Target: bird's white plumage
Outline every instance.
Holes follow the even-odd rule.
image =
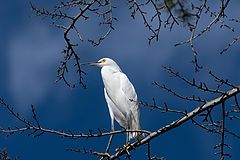
[[[114,127],[114,119],[124,128],[128,130],[139,130],[140,128],[139,118],[140,116],[139,109],[137,101],[137,95],[135,91],[134,87],[126,75],[122,72],[120,68],[112,59],[108,58],[102,58],[96,63],[91,63],[91,65],[95,65],[101,67],[101,73],[104,85],[104,93],[106,101],[108,106],[111,119],[112,129],[113,131]],[[138,135],[137,132],[130,132],[129,135],[128,140]]]

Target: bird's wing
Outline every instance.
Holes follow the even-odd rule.
[[[128,78],[124,73],[120,72],[119,75],[120,73],[120,84],[121,88],[124,93],[126,97],[127,98],[131,101],[135,101],[136,103],[137,99],[137,95],[135,91],[134,87],[131,82],[130,82]]]
[[[136,130],[140,129],[139,118],[140,115],[139,110],[137,99],[137,95],[135,91],[134,87],[131,82],[130,82],[128,78],[124,73],[120,72],[120,83],[121,89],[123,92],[127,100],[129,105],[128,105],[130,109],[130,114],[128,118],[129,118],[131,122],[129,122],[130,124],[130,129],[132,130]]]
[[[104,95],[108,106],[109,112],[112,120],[112,122],[114,118],[122,127],[126,128],[127,126],[126,120],[124,115],[123,114],[119,109],[110,98],[105,88],[104,89]],[[114,125],[113,123],[112,125]],[[114,129],[113,127],[112,129]]]

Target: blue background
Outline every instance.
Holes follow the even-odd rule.
[[[103,86],[99,68],[89,67],[83,69],[88,73],[84,80],[87,85],[87,89],[83,89],[79,86],[74,89],[69,88],[61,82],[55,84],[57,68],[63,56],[61,52],[65,45],[62,32],[51,26],[47,20],[33,16],[28,1],[7,1],[1,4],[0,15],[1,22],[0,29],[0,95],[22,115],[28,119],[32,118],[30,105],[34,103],[41,126],[58,130],[70,130],[75,133],[82,132],[88,132],[88,129],[106,128],[110,129],[110,119],[103,94]],[[78,51],[82,62],[89,61],[95,61],[103,57],[110,57],[114,59],[128,76],[134,85],[138,94],[139,100],[150,102],[154,96],[159,106],[166,102],[174,108],[190,111],[198,105],[179,100],[165,92],[152,85],[153,81],[166,84],[185,95],[200,94],[209,100],[217,96],[211,94],[201,93],[191,87],[186,87],[182,82],[169,76],[163,71],[161,66],[171,66],[182,72],[184,76],[190,79],[194,77],[199,81],[207,82],[210,86],[214,86],[213,80],[204,72],[195,73],[192,63],[192,53],[190,47],[186,45],[174,47],[175,43],[184,40],[190,36],[186,27],[180,26],[176,27],[170,32],[166,29],[161,29],[159,41],[148,45],[147,39],[149,32],[144,26],[139,15],[134,21],[130,16],[130,12],[126,3],[121,3],[114,13],[118,20],[114,25],[115,29],[105,41],[99,46],[93,47],[87,42],[80,43]],[[7,148],[11,157],[19,157],[19,159],[92,159],[97,157],[90,156],[80,153],[75,153],[64,151],[68,148],[80,148],[95,149],[99,151],[104,151],[108,137],[97,139],[68,139],[53,135],[45,134],[37,138],[33,138],[26,133],[21,134],[14,134],[9,137],[0,135],[0,148]],[[170,160],[175,159],[195,160],[212,159],[219,158],[213,154],[217,151],[213,149],[214,145],[220,142],[220,136],[209,134],[188,122],[180,127],[158,137],[152,143],[152,155],[156,155]],[[226,79],[230,79],[234,84],[239,84],[239,45],[234,45],[227,54],[219,55],[220,51],[232,40],[234,36],[239,34],[238,30],[234,33],[226,29],[222,29],[216,24],[208,34],[196,40],[196,46],[199,52],[199,58],[200,62],[211,69],[217,74]],[[141,111],[141,125],[144,130],[154,131],[180,117],[180,115],[170,114],[162,114],[156,110],[151,111],[143,107]],[[0,127],[15,126],[20,124],[0,107]],[[99,31],[98,27],[90,22],[82,25],[81,31],[85,37],[94,37]],[[240,143],[238,139],[228,136],[227,140],[233,149],[227,151],[233,155],[232,159],[240,159],[239,152]],[[237,18],[239,2],[229,3],[229,9],[225,12]],[[131,152],[136,159],[145,159],[146,146],[142,146],[139,150]],[[113,147],[124,145],[125,135],[121,135],[114,138]],[[239,125],[235,121],[227,124],[239,134]],[[37,2],[39,6],[53,5],[53,2]],[[202,23],[210,22],[205,18]]]

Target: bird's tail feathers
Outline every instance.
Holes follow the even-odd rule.
[[[129,130],[133,130],[132,131],[136,130],[136,131],[140,130],[139,117],[139,112],[138,114],[134,116],[135,115],[131,114],[130,119],[127,121],[129,122],[128,126]],[[132,138],[141,139],[141,137],[143,137],[141,132],[129,132],[128,136],[128,140],[129,142]]]
[[[133,132],[129,132],[128,137],[128,139],[129,141],[134,138],[138,140],[139,140],[143,139],[144,135],[140,132],[139,133],[140,127],[140,126],[138,122],[136,123],[132,123],[134,124],[130,125],[130,130],[132,130]],[[138,131],[139,132],[134,132],[135,131],[134,130]]]

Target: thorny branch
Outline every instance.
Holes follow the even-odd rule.
[[[141,105],[141,106],[150,108],[150,112],[151,111],[155,109],[161,111],[163,113],[177,113],[182,115],[186,115],[187,113],[185,111],[173,109],[169,109],[169,107],[165,101],[164,103],[164,107],[158,106],[156,103],[155,99],[153,97],[153,102],[152,104],[150,103],[145,102],[141,101],[140,100],[139,105]]]
[[[213,26],[219,24],[221,29],[222,28],[224,27],[229,29],[234,32],[236,30],[235,27],[232,27],[223,21],[232,22],[230,21],[234,19],[229,19],[229,17],[225,14],[225,10],[226,10],[230,2],[230,0],[220,0],[220,6],[218,11],[212,11],[210,6],[208,6],[208,1],[206,0],[202,0],[202,4],[198,5],[192,3],[192,10],[196,10],[198,11],[194,14],[196,19],[194,23],[192,25],[189,30],[191,35],[189,39],[185,41],[180,42],[174,45],[176,46],[180,45],[187,44],[191,47],[193,53],[193,57],[194,57],[192,61],[195,66],[195,71],[198,71],[203,68],[200,64],[198,59],[198,55],[199,55],[196,48],[194,44],[194,41],[205,34],[210,31]],[[203,12],[205,14],[209,14],[210,17],[213,18],[208,24],[207,26],[202,29],[201,27],[200,29],[200,20],[203,16],[202,17]],[[230,47],[238,41],[239,37],[238,35],[231,43],[229,43],[227,47],[226,47],[219,53],[221,54],[228,51]],[[198,34],[196,29],[200,30]],[[238,24],[238,21],[234,21],[237,22]]]
[[[240,40],[240,36],[238,35],[237,37],[233,38],[233,41],[227,45],[228,46],[224,48],[220,53],[221,54],[222,54],[228,51],[230,47],[231,47]]]
[[[187,113],[182,113],[183,117],[174,121],[171,123],[163,127],[156,131],[152,132],[141,130],[138,131],[147,135],[147,136],[142,139],[121,148],[121,149],[117,150],[115,154],[111,155],[111,157],[109,153],[104,153],[93,151],[89,151],[85,149],[77,151],[82,152],[95,155],[102,157],[108,157],[108,159],[116,159],[125,154],[129,155],[132,150],[144,144],[148,143],[156,137],[173,129],[177,127],[190,120],[192,120],[196,124],[198,123],[192,119],[198,115],[199,115],[205,111],[218,106],[222,103],[222,118],[223,116],[222,122],[220,126],[222,132],[218,132],[218,130],[212,130],[214,131],[209,130],[207,131],[214,133],[220,133],[222,136],[221,148],[221,156],[227,156],[223,149],[226,145],[224,141],[224,137],[227,132],[225,126],[225,119],[227,116],[225,113],[225,104],[224,106],[225,101],[233,97],[235,99],[236,95],[240,93],[240,87],[236,87],[223,94],[219,97],[210,101],[209,101],[202,105]],[[23,118],[15,112],[13,108],[8,105],[1,97],[1,105],[12,115],[22,123],[26,127],[16,127],[12,129],[11,128],[5,129],[0,129],[0,133],[14,134],[12,133],[30,131],[30,136],[39,137],[45,133],[54,134],[66,137],[73,138],[88,138],[108,136],[114,134],[119,134],[129,132],[133,131],[125,131],[103,132],[103,130],[99,129],[97,134],[91,130],[86,134],[82,133],[78,134],[68,133],[51,129],[46,129],[41,126],[37,119],[34,107],[32,106],[33,119],[34,119],[37,125],[35,125],[30,121]],[[166,106],[165,111],[171,111]],[[207,129],[202,124],[200,127]],[[238,106],[238,102],[236,100],[236,106]],[[152,106],[156,106],[155,104]],[[176,111],[171,110],[174,112]]]
[[[10,160],[13,158],[9,157],[9,154],[7,150],[5,149],[0,149],[0,160]],[[14,158],[15,160],[17,159],[15,158]]]
[[[31,3],[31,7],[38,17],[39,16],[49,18],[53,25],[59,29],[63,30],[63,36],[66,44],[65,49],[63,49],[64,58],[62,60],[57,73],[58,79],[57,81],[61,80],[68,86],[72,88],[76,86],[76,83],[72,83],[72,80],[69,80],[68,76],[72,70],[70,66],[72,61],[74,64],[75,70],[78,75],[78,82],[83,88],[87,88],[83,81],[84,76],[86,73],[81,69],[80,62],[80,53],[76,48],[80,46],[81,42],[87,41],[91,43],[94,46],[98,46],[102,41],[108,37],[110,33],[114,30],[113,23],[118,19],[113,16],[114,11],[112,10],[117,7],[113,5],[111,0],[91,0],[87,1],[83,0],[73,0],[71,1],[65,1],[55,6],[52,10],[44,8],[40,9],[36,7]],[[136,0],[129,0],[126,2],[130,5],[131,15],[133,18],[137,17],[137,13],[139,13],[142,19],[145,26],[151,33],[151,35],[148,39],[149,45],[154,39],[158,42],[161,27],[164,26],[165,28],[170,26],[170,31],[175,24],[185,23],[190,24],[189,19],[193,16],[185,6],[185,2],[181,0],[173,1],[166,0],[162,1],[148,0],[142,3]],[[99,36],[98,40],[94,40],[90,38],[86,38],[82,35],[83,29],[78,25],[88,20],[96,21],[97,18],[99,20],[99,26],[105,26],[106,32]],[[147,7],[151,7],[153,12],[149,13],[145,11]],[[73,40],[76,35],[80,41],[79,42]],[[98,18],[92,17],[92,14]],[[72,14],[76,12],[76,15]]]
[[[80,63],[80,56],[76,48],[79,46],[79,43],[73,41],[73,36],[75,33],[81,42],[85,40],[81,34],[80,27],[78,26],[81,21],[87,21],[89,18],[88,14],[92,14],[96,15],[100,19],[99,23],[102,27],[103,25],[107,27],[107,31],[101,36],[97,40],[87,39],[87,41],[92,43],[95,46],[99,45],[114,29],[113,25],[113,21],[118,19],[112,16],[112,12],[114,7],[110,0],[103,1],[99,0],[92,0],[88,2],[81,0],[75,0],[68,2],[62,2],[54,7],[53,11],[48,10],[43,8],[44,9],[37,9],[32,3],[31,6],[32,10],[39,16],[43,16],[49,18],[54,26],[63,30],[63,36],[66,44],[65,49],[63,49],[64,58],[61,62],[60,66],[58,67],[57,76],[58,77],[57,81],[63,80],[66,85],[72,88],[76,87],[76,83],[73,83],[67,78],[70,73],[69,67],[72,70],[70,66],[72,61],[73,61],[76,73],[78,74],[78,82],[83,88],[87,88],[83,81],[84,76],[86,73],[82,69]],[[73,15],[67,12],[71,9],[73,11],[77,11],[77,14]]]
[[[154,40],[158,41],[160,33],[162,27],[167,28],[171,31],[174,26],[179,26],[182,24],[188,27],[190,35],[187,40],[177,43],[175,46],[186,44],[190,46],[193,54],[193,58],[192,62],[195,67],[195,71],[199,71],[203,67],[199,61],[199,52],[195,45],[195,41],[200,37],[205,35],[215,26],[219,25],[219,27],[223,29],[225,28],[229,29],[234,33],[237,29],[236,25],[229,24],[232,22],[239,24],[239,20],[228,16],[225,11],[228,7],[230,0],[220,0],[214,5],[219,5],[219,9],[217,11],[208,0],[202,0],[198,2],[194,2],[181,0],[147,0],[143,1],[133,0],[127,0],[127,3],[131,12],[131,18],[136,19],[139,15],[143,22],[144,26],[149,30],[151,34],[148,39],[149,45]],[[74,0],[63,2],[55,6],[53,10],[44,9],[40,9],[31,4],[33,11],[39,16],[50,18],[54,26],[63,30],[64,39],[66,43],[66,47],[63,51],[64,55],[64,59],[58,69],[58,81],[63,80],[68,87],[75,87],[67,77],[70,71],[69,70],[70,61],[74,61],[77,73],[79,78],[77,82],[85,88],[86,87],[83,81],[85,73],[81,68],[80,63],[80,54],[76,49],[81,43],[73,41],[75,34],[81,42],[88,41],[94,46],[98,46],[103,40],[107,38],[114,29],[113,24],[117,19],[117,18],[113,16],[114,10],[119,5],[113,5],[113,1],[109,0],[91,0],[87,1],[83,0]],[[99,18],[99,26],[105,26],[106,32],[96,40],[90,38],[86,38],[82,35],[83,29],[80,28],[79,24],[84,23],[84,21],[95,20],[92,14]],[[227,52],[239,39],[239,34],[219,53],[221,54]],[[206,25],[203,21],[202,17],[206,17],[210,19],[209,23]],[[70,10],[78,12],[74,16],[70,11]]]
[[[203,117],[202,121],[198,122],[197,118],[191,118],[191,122],[195,125],[205,130],[209,133],[221,135],[221,142],[214,147],[221,150],[215,154],[219,154],[221,159],[227,156],[229,157],[232,156],[224,151],[227,151],[223,148],[232,148],[226,143],[225,136],[226,138],[226,133],[234,137],[239,139],[238,133],[233,132],[226,128],[225,122],[227,118],[231,120],[238,119],[240,118],[235,115],[240,112],[239,108],[239,104],[237,99],[237,95],[235,95],[231,98],[234,99],[234,104],[228,104],[222,99],[218,99],[222,101],[219,105],[221,104],[222,108],[221,109],[221,120],[218,120],[218,117],[214,116],[213,112],[217,112],[215,107],[211,107],[207,108],[205,112],[198,114],[198,117]],[[239,87],[229,82],[229,80],[225,80],[219,77],[210,70],[206,70],[209,76],[215,81],[217,85],[216,89],[210,88],[205,82],[201,82],[197,83],[195,79],[189,80],[181,74],[170,67],[162,67],[170,76],[178,79],[186,85],[188,85],[193,88],[195,88],[200,92],[208,93],[216,95],[220,95],[225,96],[226,94],[220,87],[224,88],[222,86],[233,88],[239,90]],[[176,97],[184,100],[191,101],[199,103],[204,102],[202,103],[207,104],[208,99],[203,99],[196,95],[194,95],[191,97],[183,96],[170,88],[166,87],[166,84],[161,85],[157,82],[154,82],[153,84],[164,90],[165,90]],[[168,110],[163,107],[156,106],[155,99],[153,99],[153,104],[143,103],[144,106],[147,106],[153,109],[160,109],[164,114]],[[187,111],[183,112],[176,110],[172,111],[187,116]],[[205,96],[208,98],[210,96]]]
[[[223,95],[206,103],[205,104],[195,108],[195,109],[187,113],[186,115],[179,119],[167,125],[152,133],[140,141],[135,142],[130,146],[126,149],[129,151],[133,150],[133,149],[138,147],[146,143],[147,143],[156,137],[173,129],[176,128],[184,123],[189,120],[190,120],[201,113],[210,108],[218,106],[218,105],[223,103],[228,99],[235,96],[237,93],[238,95],[240,91],[240,87],[239,87],[232,89],[227,92]],[[126,151],[120,151],[115,154],[111,156],[111,159],[116,159],[120,157],[121,155],[126,154]]]
[[[50,129],[43,128],[40,124],[37,118],[35,107],[32,104],[31,106],[33,118],[36,123],[36,125],[32,122],[22,117],[17,113],[16,112],[13,107],[12,107],[5,102],[3,98],[0,98],[0,103],[11,115],[22,123],[25,127],[20,127],[8,128],[6,129],[0,128],[0,132],[2,133],[11,134],[19,132],[21,133],[26,131],[30,131],[32,132],[28,135],[34,135],[32,136],[37,137],[45,133],[54,134],[65,137],[72,138],[93,138],[107,136],[115,134],[120,134],[128,132],[133,132],[130,130],[125,130],[113,131],[109,132],[108,130],[106,133],[106,129],[98,129],[97,132],[99,133],[94,133],[93,130],[89,130],[89,133],[85,134],[84,133],[74,134],[69,131],[69,133],[62,131],[61,131]],[[135,131],[138,132],[144,133],[146,134],[150,134],[150,131],[140,130],[139,131]]]
[[[189,121],[195,125],[210,133],[220,135],[221,142],[214,147],[219,150],[220,160],[222,160],[231,155],[226,153],[227,148],[231,148],[226,142],[226,135],[228,134],[239,139],[240,137],[237,133],[228,129],[225,121],[230,120],[239,119],[238,114],[240,113],[240,109],[237,97],[240,91],[240,87],[231,83],[227,80],[220,78],[211,71],[209,71],[209,75],[214,79],[217,84],[217,88],[212,88],[204,82],[198,82],[195,78],[189,79],[174,70],[170,67],[163,67],[168,74],[176,78],[185,84],[202,92],[212,94],[219,97],[213,100],[195,95],[189,97],[177,92],[166,85],[155,82],[153,84],[175,96],[181,99],[193,102],[198,104],[196,108],[190,111],[184,110],[171,109],[165,101],[163,106],[157,105],[153,97],[153,103],[149,103],[141,101],[138,103],[142,106],[150,108],[150,110],[158,110],[162,113],[177,113],[182,117],[165,126],[153,132],[142,130],[136,131],[146,134],[146,137],[133,143],[118,148],[113,154],[84,149],[68,149],[69,151],[80,152],[97,156],[101,159],[119,159],[120,156],[125,155],[129,158],[131,151],[147,143],[147,149],[146,151],[148,159],[164,159],[155,156],[151,156],[151,147],[150,142],[155,138]],[[71,0],[69,1],[62,1],[51,10],[45,9],[40,9],[31,4],[32,10],[39,16],[49,18],[53,25],[63,31],[63,37],[66,45],[63,51],[64,57],[58,69],[58,81],[61,80],[68,86],[74,88],[78,82],[84,89],[86,86],[83,81],[85,73],[80,66],[80,53],[77,48],[84,42],[89,42],[94,46],[100,45],[103,40],[107,38],[114,29],[113,25],[117,18],[113,16],[114,10],[118,5],[113,5],[113,1],[109,0]],[[171,32],[174,26],[186,25],[189,30],[189,37],[184,41],[178,43],[174,46],[184,45],[185,44],[190,46],[193,54],[193,63],[196,71],[206,69],[201,64],[199,58],[200,52],[195,46],[196,40],[210,32],[212,28],[218,26],[222,29],[227,29],[232,32],[236,32],[238,27],[236,27],[240,22],[240,20],[228,16],[226,11],[230,3],[230,0],[220,0],[217,2],[219,6],[216,10],[208,0],[202,0],[195,2],[180,0],[145,0],[145,1],[131,0],[127,1],[133,19],[140,17],[143,21],[144,25],[151,34],[148,40],[149,45],[154,40],[158,41],[160,37],[160,31],[162,27],[168,28]],[[5,128],[0,128],[0,132],[4,134],[11,135],[15,133],[23,133],[27,132],[29,136],[38,137],[44,134],[51,134],[71,138],[93,138],[121,134],[133,131],[120,130],[111,132],[105,129],[89,130],[88,133],[79,133],[75,134],[70,131],[64,132],[65,131],[44,128],[40,123],[34,105],[31,106],[33,122],[20,116],[16,111],[1,98],[0,101],[1,106],[6,109],[9,113],[20,122],[22,126],[18,126]],[[99,34],[98,39],[87,38],[83,36],[83,29],[78,25],[91,19],[92,14],[96,16],[99,22],[99,26],[105,26],[106,32]],[[240,40],[240,36],[236,35],[233,39],[219,54],[225,53]],[[78,78],[77,83],[72,82],[68,77],[72,70],[76,71]],[[201,25],[204,16],[210,19],[208,25]],[[212,115],[212,113],[219,109],[221,110],[221,114],[220,118]],[[230,99],[234,99],[234,104],[230,105],[226,102]],[[231,89],[226,92],[223,86],[227,86]],[[75,35],[79,41],[74,40]],[[3,156],[1,151],[0,157]],[[72,68],[72,62],[74,67]]]
[[[191,81],[187,79],[178,72],[173,70],[171,67],[165,67],[164,65],[163,69],[172,76],[173,76],[180,79],[180,80],[193,87],[202,91],[206,92],[215,93],[224,94],[224,91],[222,91],[218,89],[212,89],[208,87],[206,83],[202,82],[201,82],[198,84],[194,78],[191,80],[193,81]]]

